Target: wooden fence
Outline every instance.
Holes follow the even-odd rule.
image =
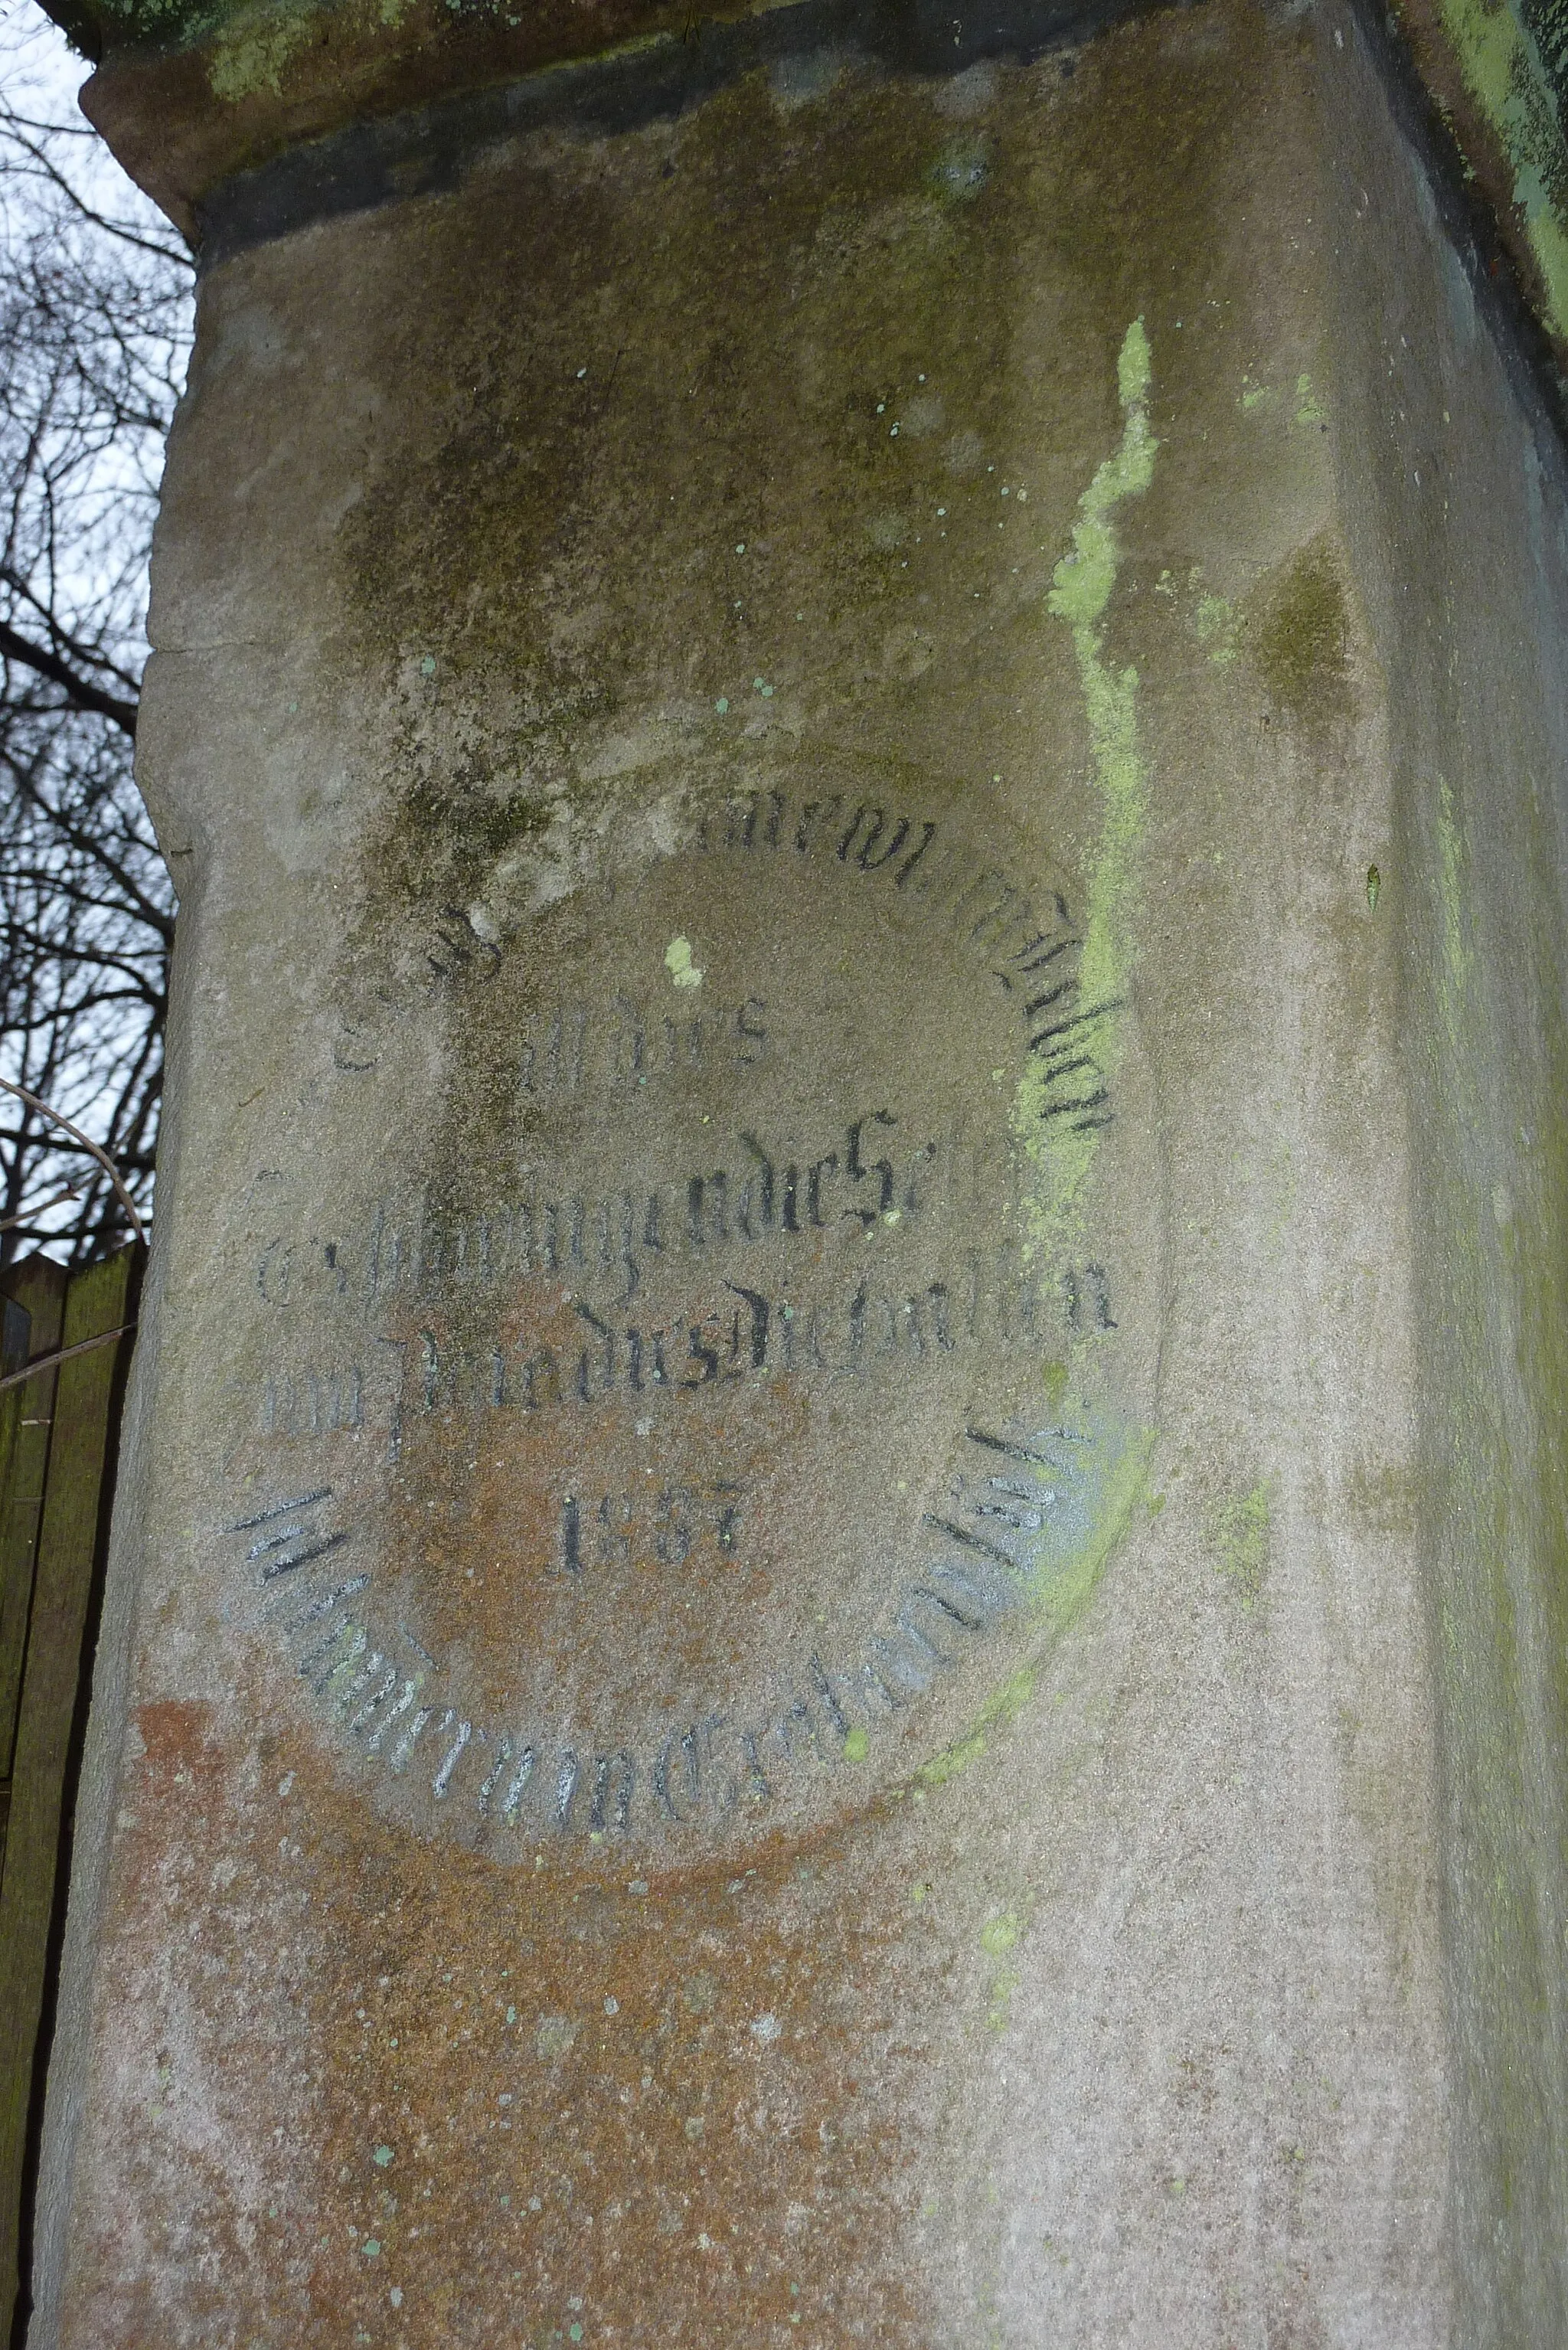
[[[75,1790],[89,1690],[123,1388],[142,1269],[140,1247],[73,1274],[37,1256],[0,1274],[0,2345],[12,2340],[26,2304],[34,2178],[69,1864]]]

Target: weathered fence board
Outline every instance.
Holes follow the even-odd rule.
[[[8,2338],[24,2262],[30,2169],[50,2034],[60,1912],[68,1867],[72,1801],[86,1706],[121,1397],[140,1254],[129,1250],[72,1276],[39,1259],[16,1269],[6,1281],[13,1305],[28,1317],[25,1336],[15,1313],[7,1317],[6,1339],[40,1369],[0,1393],[0,1757],[4,1764],[5,1840],[0,1845],[0,2341]],[[85,1343],[115,1332],[123,1334],[95,1347]]]
[[[35,1571],[37,1532],[48,1451],[57,1372],[44,1368],[28,1380],[0,1391],[0,1870],[4,1866],[5,1824],[9,1806],[14,1752]],[[68,1276],[64,1268],[36,1257],[17,1269],[12,1279],[14,1295],[6,1300],[5,1375],[58,1347]]]

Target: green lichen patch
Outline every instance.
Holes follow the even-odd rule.
[[[1310,374],[1304,372],[1298,375],[1295,392],[1294,423],[1303,429],[1322,428],[1327,424],[1327,413],[1321,398],[1314,389]]]
[[[1033,1695],[1036,1676],[1031,1669],[1013,1675],[981,1708],[970,1732],[922,1764],[915,1775],[918,1785],[928,1788],[943,1786],[979,1760],[987,1752],[991,1734],[1012,1724]]]
[[[289,61],[308,42],[318,14],[309,0],[295,0],[295,4],[245,10],[223,26],[213,40],[207,78],[214,98],[235,104],[259,89],[278,93]]]
[[[1009,1908],[1000,1912],[989,1919],[982,1928],[981,1936],[981,1947],[990,1956],[1000,1956],[1014,1948],[1019,1940],[1022,1929],[1018,1913]]]
[[[1271,1496],[1267,1482],[1261,1482],[1244,1494],[1226,1496],[1214,1512],[1209,1533],[1217,1568],[1233,1588],[1244,1611],[1251,1611],[1262,1596],[1269,1566],[1271,1525]]]
[[[1228,666],[1236,657],[1237,616],[1229,599],[1216,595],[1207,595],[1200,598],[1194,611],[1193,625],[1199,642],[1205,650],[1211,663],[1217,666]]]
[[[1010,2020],[1011,1998],[1020,1981],[1019,1970],[1009,1960],[1023,1934],[1024,1922],[1018,1908],[1011,1907],[993,1911],[981,1929],[981,1947],[991,1965],[988,1991],[987,2026],[995,2033],[1005,2030]]]
[[[1145,322],[1139,316],[1126,329],[1117,360],[1117,386],[1124,423],[1119,443],[1096,469],[1080,500],[1069,550],[1055,566],[1045,608],[1070,628],[1101,807],[1100,827],[1090,871],[1080,983],[1084,1010],[1093,1023],[1095,1076],[1102,1083],[1113,1074],[1116,1059],[1117,1016],[1130,975],[1136,854],[1143,826],[1147,775],[1137,727],[1138,671],[1106,661],[1104,621],[1119,568],[1118,509],[1150,487],[1158,443],[1148,422],[1153,359]],[[1043,1119],[1052,1066],[1046,1061],[1032,1068],[1019,1086],[1013,1122],[1039,1171],[1038,1193],[1031,1204],[1035,1245],[1049,1249],[1060,1241],[1077,1213],[1097,1145],[1097,1128],[1085,1123],[1049,1137]]]

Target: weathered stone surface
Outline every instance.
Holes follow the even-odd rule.
[[[909,79],[820,48],[613,133],[561,116],[473,152],[455,186],[236,249],[209,274],[161,523],[143,775],[182,889],[180,1003],[154,1288],[95,1716],[49,2147],[37,2338],[53,2343],[1548,2343],[1562,2308],[1556,1434],[1562,1180],[1555,1136],[1561,486],[1343,14],[1314,23],[1220,5],[1131,26],[1070,56]]]
[[[1128,14],[1128,0],[993,0],[981,15],[949,18],[923,0],[772,0],[698,9],[687,0],[535,0],[524,10],[500,0],[47,0],[49,11],[99,68],[84,94],[88,113],[127,168],[189,234],[207,236],[212,208],[233,193],[229,184],[352,125],[359,171],[379,130],[396,137],[399,115],[487,93],[504,115],[523,78],[620,53],[640,80],[683,87],[693,97],[719,78],[767,66],[814,43],[851,47],[909,73],[947,72],[998,57],[1026,57]],[[1523,289],[1563,409],[1562,371],[1568,354],[1568,150],[1563,122],[1568,61],[1563,0],[1412,0],[1397,13],[1361,8],[1363,32],[1393,59],[1400,109],[1423,142],[1441,148],[1465,181],[1463,234]],[[424,146],[441,145],[427,115]]]

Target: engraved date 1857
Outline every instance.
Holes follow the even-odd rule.
[[[578,1577],[589,1570],[646,1564],[680,1567],[702,1547],[733,1558],[741,1544],[742,1488],[735,1483],[717,1480],[704,1485],[670,1483],[647,1493],[626,1492],[565,1496],[561,1507],[558,1552],[560,1565],[567,1575]]]

